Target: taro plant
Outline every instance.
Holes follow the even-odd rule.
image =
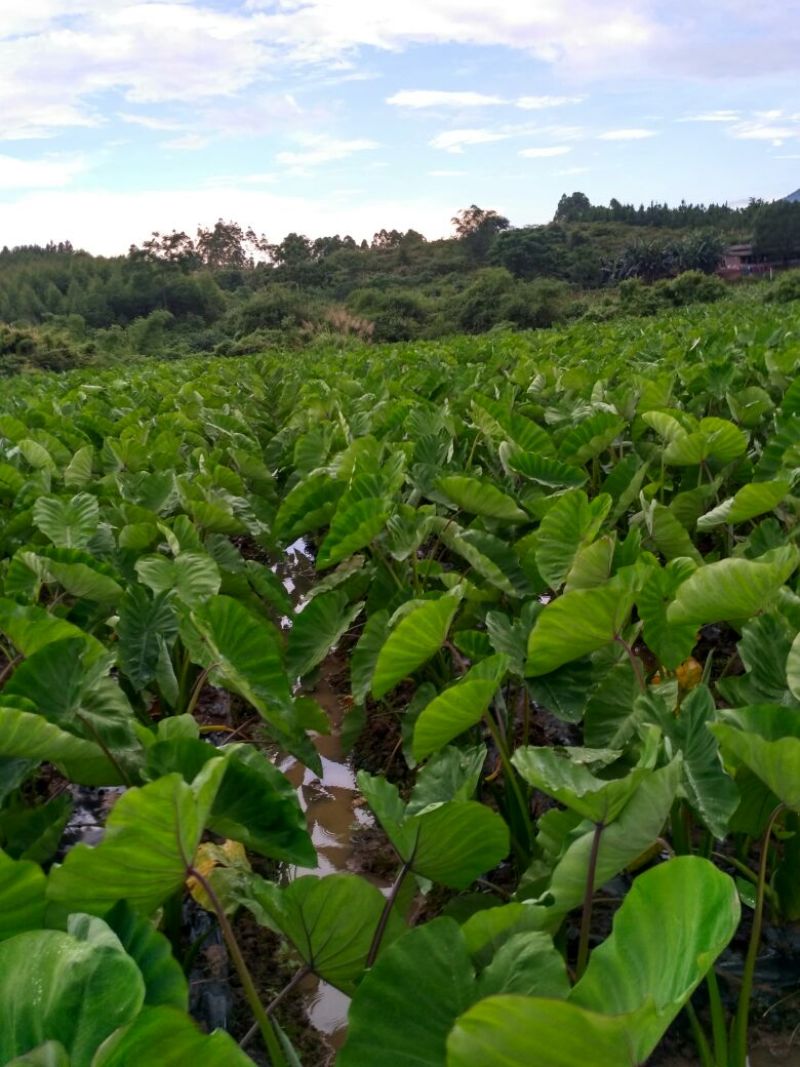
[[[2,1051],[12,1063],[247,1062],[225,1034],[203,1036],[189,1020],[178,958],[180,904],[188,890],[216,916],[272,1064],[297,1060],[238,947],[238,908],[290,944],[298,965],[284,997],[312,972],[354,998],[342,1064],[373,1063],[376,1042],[399,1063],[531,1062],[643,1063],[680,1009],[687,1010],[704,1065],[742,1067],[763,924],[800,916],[796,726],[800,697],[796,470],[800,445],[800,382],[795,375],[797,316],[757,305],[679,311],[652,321],[426,345],[227,360],[195,359],[8,382],[0,406],[0,893]],[[379,732],[388,745],[358,775],[359,788],[384,832],[397,870],[387,896],[353,873],[286,880],[254,859],[314,868],[315,855],[294,790],[274,764],[276,749],[321,774],[314,736],[330,728],[313,686],[332,652],[349,676],[351,701],[342,732],[352,741]],[[731,1027],[714,962],[735,931],[741,901],[754,918]],[[77,791],[104,788],[119,798],[94,844],[65,849]],[[618,908],[611,935],[598,944],[600,899]],[[690,997],[705,980],[710,1006],[710,1038]],[[223,691],[234,709],[223,721],[208,709]],[[47,990],[48,1012],[33,1010],[38,989]]]

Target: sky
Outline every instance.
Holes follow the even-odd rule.
[[[0,246],[66,240],[95,253],[120,254],[155,231],[194,230],[221,217],[253,228],[275,242],[292,230],[313,237],[338,233],[369,239],[380,228],[416,229],[432,239],[449,234],[454,213],[473,203],[502,212],[516,226],[547,222],[563,192],[584,191],[593,202],[741,202],[752,196],[774,199],[800,187],[800,0],[490,0],[0,0]]]

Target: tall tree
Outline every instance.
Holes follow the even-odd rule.
[[[469,256],[474,261],[480,263],[485,261],[497,235],[510,228],[509,220],[492,209],[485,210],[473,203],[469,208],[462,209],[451,220],[455,228],[458,239],[463,242]]]

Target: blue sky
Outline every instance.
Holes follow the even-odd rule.
[[[380,227],[416,228],[431,238],[449,233],[451,215],[473,202],[500,210],[516,225],[548,221],[562,192],[585,191],[593,201],[741,201],[750,196],[778,197],[800,186],[800,0],[758,5],[740,0],[307,0],[0,0],[0,245],[68,239],[94,252],[118,253],[155,230],[190,229],[221,217],[238,220],[277,241],[291,229],[315,236],[340,232],[368,238]]]

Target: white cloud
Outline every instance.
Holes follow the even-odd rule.
[[[501,105],[507,102],[502,97],[475,92],[461,91],[414,90],[404,90],[396,93],[386,99],[386,103],[393,106],[415,109],[421,109],[443,107],[463,108]]]
[[[451,43],[468,45],[503,46],[526,51],[547,62],[564,61],[580,66],[601,59],[606,64],[654,39],[659,24],[645,12],[639,12],[623,0],[610,0],[599,20],[595,0],[577,0],[530,3],[525,0],[502,0],[488,7],[483,0],[406,0],[402,3],[377,2],[367,3],[361,0],[292,0],[276,5],[274,0],[247,0],[249,9],[266,11],[264,18],[274,38],[298,60],[321,61],[365,46],[389,50],[415,43]]]
[[[95,110],[98,94],[117,90],[130,102],[195,101],[229,95],[245,88],[262,75],[274,53],[256,32],[258,22],[252,15],[228,14],[196,3],[130,2],[119,0],[31,0],[24,5],[16,0],[2,0],[3,11],[0,17],[0,137],[45,137],[71,126],[91,126],[101,121]]]
[[[460,129],[443,132],[432,139],[429,143],[432,147],[456,154],[463,153],[464,146],[476,145],[496,142],[508,139],[511,135],[510,133],[477,128],[478,129]]]
[[[0,155],[0,189],[11,190],[21,189],[25,190],[63,187],[69,184],[76,176],[87,170],[87,163],[83,158],[53,156],[35,160],[25,160],[5,155]]]
[[[800,136],[800,125],[776,125],[755,120],[742,122],[729,128],[730,135],[736,139],[747,140],[764,140],[776,142]]]
[[[189,133],[169,140],[162,143],[162,147],[172,150],[187,151],[195,151],[200,150],[208,146],[210,142],[210,138],[197,133]]]
[[[519,97],[516,101],[516,106],[521,109],[526,110],[540,110],[572,104],[577,104],[585,100],[586,96],[545,96],[525,96]]]
[[[657,131],[641,128],[623,128],[610,130],[598,135],[598,139],[609,141],[630,141],[646,139],[653,137],[657,135]]]
[[[738,121],[740,114],[738,111],[727,109],[721,109],[703,112],[680,119],[681,122],[716,123],[726,123]]]
[[[120,112],[117,116],[120,120],[128,124],[135,125],[147,129],[157,131],[173,131],[180,130],[185,128],[185,123],[178,120],[149,115],[141,115],[130,113]]]
[[[86,128],[99,126],[104,121],[102,117],[88,109],[73,103],[60,101],[57,97],[61,95],[40,84],[17,85],[0,70],[0,140],[24,140],[48,138],[65,129],[82,127]]]
[[[453,44],[514,49],[578,75],[632,78],[642,74],[675,77],[688,70],[706,77],[748,78],[800,70],[800,4],[795,0],[769,6],[729,0],[703,6],[688,0],[607,0],[600,19],[596,0],[498,0],[490,6],[483,0],[372,0],[179,0],[0,0],[0,139],[46,137],[68,127],[97,125],[103,93],[119,93],[131,102],[202,101],[217,99],[225,104],[283,74],[338,80],[372,76],[355,65],[364,50],[399,51],[415,44]],[[390,99],[402,107],[470,107],[503,102],[493,93],[439,92],[436,104],[424,102],[434,91],[405,90]],[[579,101],[580,96],[532,95],[518,98],[517,106],[530,111]]]
[[[302,148],[297,151],[283,151],[278,153],[276,159],[279,164],[293,168],[303,168],[316,166],[344,159],[355,153],[377,149],[380,145],[375,141],[363,138],[351,139],[337,139],[324,134],[308,134],[297,134],[294,139]]]
[[[556,146],[534,147],[521,150],[518,155],[527,158],[547,158],[559,156],[569,153],[572,149],[568,146]]]

